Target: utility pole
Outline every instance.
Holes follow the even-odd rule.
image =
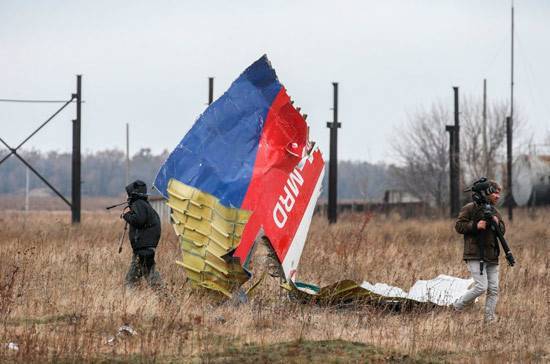
[[[450,168],[450,214],[451,218],[456,218],[458,215],[460,207],[459,205],[460,201],[460,147],[459,145],[460,141],[459,134],[460,130],[459,123],[459,87],[453,87],[454,95],[454,125],[446,125],[446,131],[449,132],[450,142],[449,150]]]
[[[129,146],[129,123],[126,123],[126,187],[129,183],[130,169],[130,165]]]
[[[30,178],[29,173],[29,169],[27,166],[26,171],[26,175],[25,194],[25,211],[28,212],[29,210],[29,181]]]
[[[513,219],[513,206],[512,183],[512,134],[513,128],[514,106],[514,8],[512,4],[511,13],[511,82],[510,86],[511,86],[510,116],[507,120],[507,170],[508,168],[507,174],[508,178],[507,185],[507,196],[506,200],[508,208],[508,217],[511,222]]]
[[[454,115],[455,137],[455,157],[456,179],[456,204],[456,212],[458,213],[460,207],[459,204],[461,187],[460,184],[461,180],[460,156],[460,137],[459,114],[459,87],[453,87],[454,95]]]
[[[512,193],[512,136],[512,119],[509,115],[506,119],[506,129],[507,139],[506,143],[507,147],[507,188],[508,190],[506,196],[506,202],[508,206],[508,217],[510,221],[513,219],[513,213],[512,202],[513,198]]]
[[[482,117],[483,123],[482,122],[483,132],[483,145],[484,167],[484,172],[487,178],[493,178],[492,173],[489,173],[489,159],[488,155],[487,136],[487,83],[485,78],[483,81],[483,113]]]
[[[338,161],[337,156],[337,132],[341,125],[338,121],[338,83],[333,81],[333,122],[327,122],[327,126],[330,130],[330,156],[329,165],[328,208],[328,219],[331,224],[337,222],[337,165]]]
[[[454,182],[456,178],[455,175],[455,166],[454,162],[455,160],[454,156],[455,152],[455,125],[446,125],[445,129],[449,134],[449,175],[450,197],[450,218],[452,219],[457,217],[456,212],[455,204],[456,205],[454,197],[455,197],[455,189],[454,191],[455,186]]]
[[[81,86],[81,75],[77,75],[77,92],[71,96],[76,100],[76,119],[73,120],[72,137],[73,141],[72,156],[72,198],[71,202],[72,222],[73,224],[80,223],[81,215],[81,103],[82,99]]]
[[[213,93],[214,83],[214,79],[213,77],[209,77],[208,79],[209,83],[208,100],[208,105],[212,104],[213,100]]]

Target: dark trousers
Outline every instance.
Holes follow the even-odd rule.
[[[145,278],[149,285],[153,288],[162,288],[163,283],[159,272],[155,268],[155,248],[147,248],[135,251],[134,251],[130,267],[125,278],[126,286],[132,288],[137,285],[142,277]]]

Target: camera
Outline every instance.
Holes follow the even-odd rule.
[[[465,190],[465,192],[469,191],[473,191],[475,193],[480,193],[485,191],[489,189],[490,187],[490,183],[486,177],[481,177],[481,178],[474,182],[472,186],[469,188]]]
[[[473,183],[474,184],[463,192],[472,192],[472,199],[477,205],[482,206],[484,219],[488,220],[495,214],[495,210],[493,206],[489,202],[486,196],[494,192],[494,190],[490,182],[486,177],[482,177]]]

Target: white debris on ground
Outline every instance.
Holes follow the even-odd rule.
[[[119,327],[115,336],[111,335],[106,339],[106,343],[110,345],[114,345],[117,340],[117,339],[125,337],[133,336],[137,335],[137,331],[132,328],[131,326],[126,324]]]
[[[464,279],[441,274],[435,278],[430,280],[420,280],[415,283],[407,293],[400,288],[381,283],[377,283],[373,285],[366,281],[361,284],[361,287],[379,295],[392,298],[401,298],[408,299],[420,302],[430,302],[442,306],[446,306],[450,305],[466,292],[471,284],[473,284],[473,279]]]
[[[19,347],[17,343],[13,342],[10,342],[3,345],[9,350],[18,351],[19,351]]]
[[[137,335],[137,332],[129,325],[123,325],[119,327],[117,332],[117,336],[124,335],[124,334],[132,336]]]

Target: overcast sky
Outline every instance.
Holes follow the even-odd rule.
[[[215,77],[215,98],[219,97],[242,71],[263,54],[267,54],[289,94],[309,117],[312,139],[317,140],[327,158],[329,133],[325,122],[332,119],[332,81],[340,84],[339,118],[343,125],[339,132],[339,158],[373,162],[395,160],[390,147],[392,137],[406,121],[409,114],[438,100],[453,107],[452,86],[460,86],[461,96],[482,97],[483,78],[488,78],[488,100],[509,100],[510,66],[510,1],[444,1],[295,1],[15,1],[1,0],[0,5],[0,98],[47,99],[67,99],[75,90],[76,74],[83,74],[83,152],[112,148],[125,149],[125,124],[130,123],[131,153],[148,146],[156,153],[175,146],[206,107],[209,75]],[[528,121],[528,130],[541,143],[550,129],[550,1],[516,1],[516,106]],[[14,147],[52,113],[59,105],[0,103],[0,136]],[[69,151],[71,147],[71,122],[75,108],[71,106],[24,146],[45,150]]]

